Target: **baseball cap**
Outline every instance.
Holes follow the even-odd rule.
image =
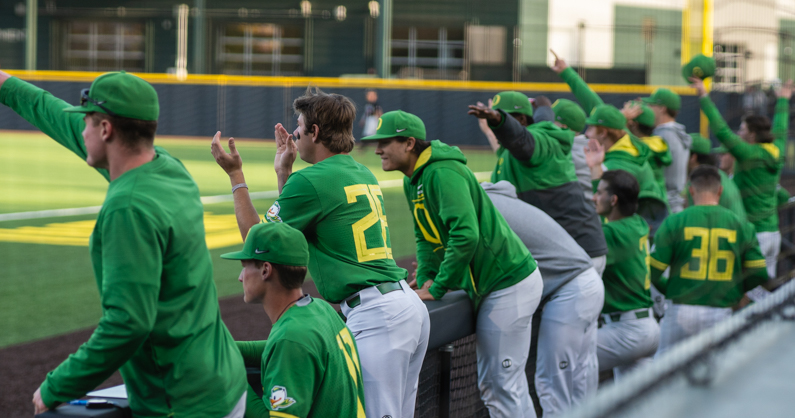
[[[626,118],[615,106],[606,104],[596,106],[586,121],[587,125],[601,126],[613,129],[624,129],[626,125]]]
[[[642,111],[640,115],[633,119],[633,120],[642,125],[653,127],[655,126],[655,116],[653,110],[646,105],[640,104]]]
[[[495,95],[492,101],[492,109],[497,110],[502,110],[508,113],[517,113],[524,114],[531,117],[533,114],[532,104],[530,102],[528,97],[522,93],[514,91],[505,91]]]
[[[681,107],[681,99],[678,94],[666,88],[659,88],[649,97],[641,99],[645,103],[653,105],[661,105],[673,110],[679,110]]]
[[[712,149],[711,142],[707,139],[697,133],[690,133],[692,140],[690,149],[691,153],[700,154],[710,154]]]
[[[277,264],[292,266],[307,266],[309,262],[309,254],[307,241],[301,232],[284,223],[278,222],[269,222],[255,225],[249,231],[242,251],[221,254],[221,258],[232,260],[256,260],[265,261]]]
[[[689,77],[696,77],[702,79],[713,76],[715,74],[716,66],[715,60],[702,54],[698,54],[692,58],[689,62],[682,67],[682,75],[687,83]]]
[[[424,140],[426,137],[425,125],[419,117],[401,110],[385,112],[379,119],[376,134],[361,138],[362,141],[371,140],[377,140],[396,137],[412,137],[416,139]]]
[[[582,131],[585,125],[586,115],[583,109],[579,105],[572,101],[567,99],[558,99],[551,106],[555,115],[555,120],[565,125],[573,131],[578,132]]]
[[[157,93],[150,83],[134,75],[121,71],[102,74],[93,81],[90,88],[81,92],[81,105],[65,108],[64,112],[84,113],[97,112],[115,116],[148,121],[157,121],[159,114],[159,105]]]

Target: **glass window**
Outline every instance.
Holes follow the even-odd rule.
[[[145,28],[143,23],[73,21],[67,23],[65,27],[65,47],[63,51],[64,69],[70,71],[113,71],[117,70],[138,71],[145,71]]]
[[[296,27],[284,27],[279,25],[262,23],[233,23],[222,27],[219,31],[216,60],[221,73],[227,74],[250,75],[301,75],[303,67],[303,42],[301,29]]]
[[[714,56],[716,63],[716,72],[714,78],[714,84],[713,89],[721,91],[734,91],[738,92],[743,91],[744,77],[745,52],[743,47],[739,45],[726,45],[716,44],[714,47]]]
[[[403,27],[397,26],[393,28],[391,45],[392,49],[391,61],[392,65],[392,73],[400,77],[436,79],[460,79],[464,65],[464,48],[465,44],[463,28],[427,27]]]

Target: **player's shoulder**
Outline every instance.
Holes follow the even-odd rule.
[[[302,345],[305,349],[315,351],[326,342],[334,338],[345,325],[331,305],[322,299],[312,298],[304,305],[297,304],[289,309],[277,323],[272,332],[270,338],[274,338],[281,342],[288,342],[292,345]]]
[[[337,154],[306,168],[299,171],[308,181],[313,183],[320,182],[326,183],[332,178],[341,181],[350,181],[356,183],[377,184],[377,179],[370,169],[357,161],[350,154]]]

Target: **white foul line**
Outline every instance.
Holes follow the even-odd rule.
[[[0,222],[33,219],[62,217],[94,214],[98,213],[103,206],[92,206],[88,207],[59,209],[0,214]],[[201,201],[204,205],[234,201],[233,195],[228,194],[223,195],[209,196],[201,197]],[[279,193],[276,189],[271,191],[255,192],[250,193],[251,200],[274,198],[278,197]],[[379,181],[380,187],[387,188],[402,187],[403,183],[401,179]],[[491,172],[478,172],[474,175],[481,181],[485,177],[490,176]]]

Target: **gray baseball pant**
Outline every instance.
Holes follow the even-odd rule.
[[[649,314],[646,318],[637,319],[635,313],[644,309],[622,312],[619,321],[613,321],[609,314],[603,314],[604,324],[599,329],[597,335],[597,352],[600,371],[613,369],[615,379],[618,380],[624,374],[643,364],[650,362],[658,347],[660,340],[660,328],[653,315],[648,307]]]
[[[675,345],[679,342],[686,339],[691,336],[698,334],[732,315],[732,309],[670,303],[666,311],[666,314],[661,321],[660,325],[661,331],[660,344],[655,357],[658,357]]]
[[[767,271],[770,278],[776,278],[776,268],[781,245],[781,235],[779,231],[773,232],[757,232],[756,236],[759,242],[761,252],[765,259]]]

